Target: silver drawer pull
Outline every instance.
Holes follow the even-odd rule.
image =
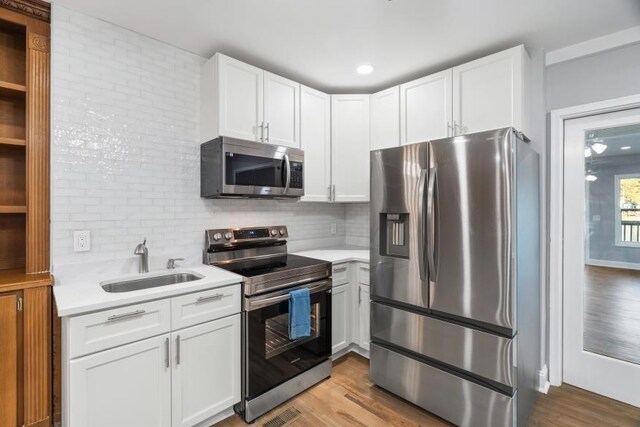
[[[347,269],[346,265],[345,267],[344,267],[333,269],[333,273],[337,273],[346,271]]]
[[[122,314],[109,316],[106,321],[110,321],[119,320],[125,318],[141,315],[146,313],[146,310],[138,310],[131,312]]]
[[[226,296],[223,294],[213,294],[215,295],[199,297],[196,301],[198,304],[198,302],[202,302],[214,300],[219,300]]]

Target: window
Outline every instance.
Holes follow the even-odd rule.
[[[615,175],[616,213],[616,246],[635,246],[640,247],[640,174]]]

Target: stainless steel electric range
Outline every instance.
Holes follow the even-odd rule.
[[[324,261],[288,254],[287,249],[288,232],[286,226],[271,226],[267,227],[207,230],[203,262],[243,275],[242,354],[242,401],[234,408],[248,423],[306,389],[331,375],[331,263]],[[311,336],[291,341],[288,337],[289,303],[289,291],[306,287],[310,290],[311,318]]]

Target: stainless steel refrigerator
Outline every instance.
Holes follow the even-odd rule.
[[[413,403],[460,426],[525,426],[535,401],[540,358],[539,195],[539,157],[522,134],[511,128],[495,130],[371,152],[371,330],[370,377],[372,382]]]

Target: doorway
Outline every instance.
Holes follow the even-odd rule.
[[[640,107],[564,120],[563,214],[562,282],[563,286],[562,329],[562,381],[632,405],[640,406]]]

